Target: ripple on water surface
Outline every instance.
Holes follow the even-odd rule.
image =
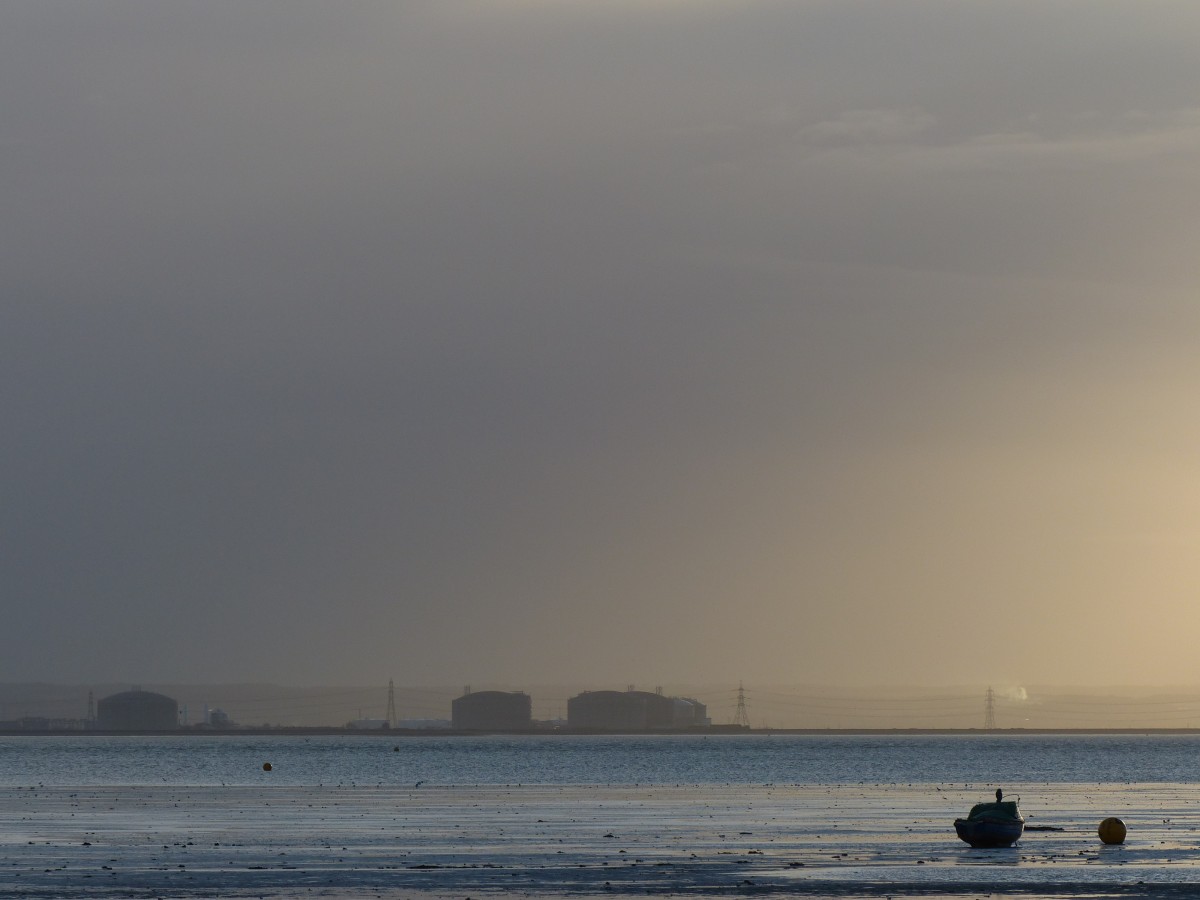
[[[1200,774],[1194,762],[1200,749],[1200,737],[1189,735],[1098,735],[1042,736],[980,735],[757,735],[450,737],[375,735],[349,736],[73,736],[0,738],[0,784],[145,784],[218,785],[429,784],[775,784],[1095,782],[1195,782]],[[271,761],[273,771],[263,772],[264,761]]]

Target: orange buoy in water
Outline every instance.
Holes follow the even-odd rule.
[[[1120,818],[1114,817],[1107,817],[1099,824],[1098,833],[1100,838],[1104,844],[1115,845],[1123,843],[1127,834],[1127,829],[1125,824]]]
[[[272,771],[273,765],[269,762],[263,762],[262,769],[267,772]]]

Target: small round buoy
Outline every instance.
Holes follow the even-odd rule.
[[[1127,829],[1125,824],[1120,818],[1114,817],[1107,817],[1099,824],[1098,833],[1100,838],[1104,844],[1115,845],[1123,843],[1127,834]]]
[[[273,765],[269,762],[264,762],[262,766],[263,771],[268,771],[266,772],[272,771]]]

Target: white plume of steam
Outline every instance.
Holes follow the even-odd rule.
[[[1029,696],[1025,688],[1020,686],[1004,688],[996,692],[999,696],[1006,700],[1017,702],[1025,702],[1029,700]]]

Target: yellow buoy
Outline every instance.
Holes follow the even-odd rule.
[[[272,771],[272,764],[269,762],[263,762],[262,769],[267,772]]]
[[[1120,818],[1114,817],[1107,817],[1099,824],[1098,833],[1100,838],[1104,844],[1114,845],[1123,843],[1127,834],[1127,829],[1125,824]]]

